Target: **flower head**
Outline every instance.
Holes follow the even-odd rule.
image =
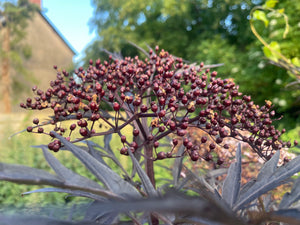
[[[21,107],[34,110],[52,109],[53,117],[49,124],[54,125],[54,130],[65,136],[73,142],[110,133],[118,133],[124,145],[120,152],[126,155],[129,149],[134,152],[150,144],[158,148],[160,139],[173,134],[173,146],[172,151],[155,153],[154,160],[174,157],[173,151],[177,143],[176,139],[182,139],[185,150],[184,154],[189,155],[192,160],[205,159],[206,155],[201,155],[199,149],[208,140],[205,136],[195,145],[188,136],[187,128],[194,127],[202,130],[212,138],[209,147],[212,152],[218,145],[226,148],[225,139],[230,137],[248,143],[259,156],[268,159],[274,151],[279,150],[284,147],[290,147],[290,143],[282,142],[279,138],[283,132],[275,129],[272,118],[275,114],[270,101],[266,101],[264,106],[255,105],[250,96],[239,93],[239,87],[230,79],[217,78],[217,72],[212,72],[201,63],[200,65],[187,65],[183,63],[182,59],[174,57],[166,51],[149,51],[149,58],[142,60],[137,57],[118,60],[111,60],[102,62],[98,60],[94,63],[91,59],[89,67],[85,70],[81,67],[75,71],[77,79],[72,78],[64,69],[61,73],[57,70],[57,79],[50,82],[50,88],[45,91],[33,88],[36,97],[32,99],[28,98],[26,103],[21,103]],[[128,126],[133,126],[133,137],[140,137],[140,141],[128,142],[123,133],[123,129]],[[38,120],[34,120],[35,127],[29,127],[27,131],[52,135],[40,129],[42,125]],[[95,123],[105,123],[110,129],[105,132],[98,132]],[[62,145],[55,140],[49,144],[49,149],[57,152]],[[66,120],[77,120],[68,129],[61,127],[60,122]],[[72,139],[72,135],[78,129],[81,139]],[[113,115],[105,111],[113,111]]]

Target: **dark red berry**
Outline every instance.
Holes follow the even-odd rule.
[[[218,158],[217,163],[218,165],[222,165],[224,163],[224,159],[220,158]]]
[[[151,107],[151,109],[153,112],[157,112],[158,108],[159,107],[155,104],[154,103]]]
[[[148,109],[146,105],[141,105],[140,110],[141,108],[141,112],[147,112]]]
[[[79,132],[79,133],[84,137],[88,135],[88,130],[85,128],[81,128]]]
[[[45,130],[41,127],[38,128],[38,133],[43,133],[44,131]]]
[[[184,138],[183,141],[183,145],[186,146],[187,146],[188,142],[189,144],[189,139],[188,138]]]
[[[126,142],[126,136],[122,135],[121,138],[121,142],[124,143]]]
[[[196,151],[192,151],[190,156],[192,161],[197,161],[199,158],[199,153]]]
[[[54,142],[50,142],[48,145],[48,148],[51,150],[53,150],[54,144]]]
[[[120,110],[120,106],[119,103],[115,102],[114,101],[113,106],[114,111],[119,111]]]
[[[157,153],[157,159],[160,160],[167,158],[166,157],[166,156],[165,152],[161,152]]]
[[[29,126],[28,128],[27,126],[27,132],[32,132],[33,128],[34,127]]]
[[[33,121],[34,124],[39,124],[39,119],[38,118],[34,118]]]
[[[120,154],[124,155],[128,155],[128,148],[127,147],[123,147],[122,149],[121,147]]]
[[[205,159],[204,157],[205,161],[211,161],[213,159],[212,155],[208,153],[205,157]]]
[[[139,134],[139,130],[138,129],[134,129],[133,131],[133,135],[136,136],[140,135]]]
[[[204,143],[208,142],[207,141],[207,137],[205,136],[204,136],[201,138],[201,142]]]
[[[72,124],[71,123],[70,128],[71,131],[75,129],[76,128],[76,124]]]
[[[175,147],[178,143],[178,139],[173,139],[172,142]]]
[[[187,134],[187,130],[186,130],[181,129],[177,130],[177,135],[183,137],[181,136],[185,136]]]
[[[158,114],[159,117],[161,118],[165,116],[166,114],[165,110],[161,110]]]
[[[56,144],[54,144],[52,149],[54,152],[58,152],[60,148],[60,145]]]

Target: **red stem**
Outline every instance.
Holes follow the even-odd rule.
[[[146,161],[145,166],[146,172],[154,188],[156,188],[155,177],[154,168],[153,163],[154,165],[153,156],[153,145],[151,144],[146,144],[144,149],[145,159]]]

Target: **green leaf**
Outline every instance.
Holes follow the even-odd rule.
[[[300,61],[298,57],[294,57],[294,59],[293,57],[291,61],[292,63],[293,64],[298,67],[300,67]]]
[[[278,60],[280,57],[277,53],[278,51],[278,53],[282,52],[280,50],[280,46],[277,41],[272,41],[269,45],[270,48],[269,48],[265,46],[263,47],[263,51],[266,57],[275,62],[278,62]]]
[[[256,10],[253,14],[253,18],[257,20],[259,20],[263,22],[264,22],[266,28],[267,26],[268,28],[269,21],[266,16],[265,14],[266,13],[260,10]]]
[[[265,8],[274,8],[278,2],[278,0],[267,0],[263,6]]]

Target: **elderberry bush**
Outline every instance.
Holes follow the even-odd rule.
[[[0,163],[0,180],[25,184],[42,185],[51,186],[27,192],[22,195],[43,192],[61,192],[90,199],[89,204],[57,207],[49,206],[38,208],[39,215],[30,216],[26,215],[11,216],[0,213],[0,219],[8,224],[96,224],[224,224],[249,225],[267,223],[276,221],[291,224],[300,224],[300,211],[297,205],[300,198],[299,184],[300,179],[295,180],[290,178],[300,171],[300,155],[279,165],[280,150],[291,147],[291,143],[281,141],[280,137],[285,130],[279,131],[272,125],[275,113],[269,100],[264,106],[255,105],[250,96],[241,94],[232,79],[217,78],[217,73],[210,70],[211,66],[191,64],[184,64],[182,59],[175,57],[157,47],[145,53],[146,59],[133,58],[115,59],[111,56],[108,61],[91,61],[88,69],[79,68],[72,77],[67,71],[53,67],[57,72],[56,80],[50,82],[50,88],[45,91],[32,87],[36,97],[27,99],[25,103],[21,103],[21,107],[30,110],[53,110],[50,121],[41,121],[37,118],[33,119],[33,125],[26,128],[28,132],[52,136],[52,141],[46,145],[34,146],[41,148],[45,159],[55,174],[35,168],[19,165]],[[228,170],[216,167],[204,174],[197,174],[184,165],[183,160],[185,156],[196,162],[203,160],[211,162],[215,160],[214,165],[222,165],[225,161],[221,158],[213,159],[212,154],[219,148],[229,152],[229,139],[247,143],[257,155],[266,161],[256,177],[243,185],[242,161],[243,155],[241,145],[237,147],[235,155]],[[64,166],[54,155],[60,154],[62,150],[70,152],[95,178],[90,179],[75,172]],[[154,171],[155,160],[172,160],[172,165],[164,171],[173,178],[157,188]],[[294,183],[293,188],[282,197],[281,201],[274,201],[268,193],[284,183]],[[127,156],[133,165],[131,169],[125,169],[116,153]],[[122,145],[121,149],[112,149],[110,143],[113,133],[118,136]],[[102,145],[92,142],[90,138],[104,136]],[[191,133],[194,129],[201,130],[199,138],[195,141]],[[39,216],[50,209],[52,214],[47,217]],[[170,142],[170,147],[162,147],[165,138]],[[128,127],[132,128],[132,135],[125,134]],[[122,171],[121,175],[114,171],[115,165]],[[82,141],[86,146],[74,144]],[[99,126],[108,127],[104,131]],[[45,127],[51,127],[49,133]],[[65,214],[60,218],[63,209]],[[103,159],[111,159],[110,163]]]
[[[55,132],[65,137],[68,141],[75,142],[94,137],[114,133],[118,134],[124,147],[119,150],[121,154],[128,155],[128,151],[135,152],[149,146],[154,150],[154,154],[144,154],[152,160],[160,160],[174,157],[174,150],[180,138],[186,148],[182,155],[188,155],[194,162],[200,159],[211,160],[210,154],[218,145],[228,150],[225,139],[230,137],[248,143],[255,152],[261,157],[268,160],[276,151],[286,147],[291,147],[291,142],[284,142],[279,139],[285,129],[279,131],[272,125],[275,112],[272,108],[272,103],[267,100],[265,106],[257,106],[250,97],[239,92],[239,87],[230,79],[222,79],[217,77],[217,72],[211,71],[203,65],[190,65],[184,64],[182,59],[173,56],[167,52],[156,47],[154,51],[150,50],[145,61],[137,57],[113,60],[111,56],[108,61],[102,62],[98,60],[94,63],[91,59],[89,67],[85,70],[81,67],[75,71],[76,77],[71,76],[64,69],[61,73],[54,65],[57,75],[56,80],[50,82],[50,88],[44,91],[36,88],[32,89],[36,96],[34,99],[28,98],[26,102],[20,104],[21,108],[36,110],[53,109],[53,119],[46,124],[52,124]],[[27,127],[27,131],[49,135],[55,139],[47,146],[56,153],[62,146],[61,141],[55,138],[52,132],[46,133],[43,128],[44,124],[36,118],[33,121],[34,126]],[[201,137],[201,143],[194,144],[186,132],[189,127],[198,128],[206,132],[207,136]],[[173,148],[166,152],[157,150],[162,139],[167,136],[172,136]],[[129,126],[133,126],[132,136],[139,137],[139,142],[136,137],[132,141],[124,135],[124,130]],[[110,129],[105,132],[97,131],[98,123],[104,124]],[[209,145],[209,151],[203,154],[198,153],[202,145]],[[67,128],[62,126],[61,122],[67,120],[75,121]],[[82,138],[77,139],[72,137],[73,132],[78,132]]]

